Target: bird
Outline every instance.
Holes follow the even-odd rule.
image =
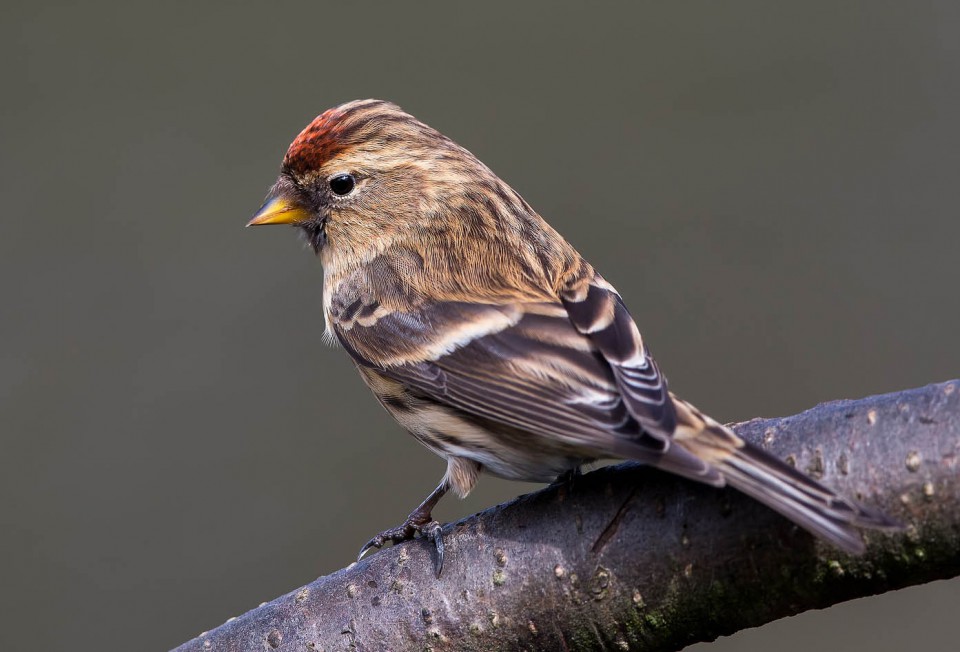
[[[584,464],[610,458],[633,460],[714,487],[732,486],[845,552],[856,554],[866,549],[859,528],[896,529],[900,525],[880,511],[848,499],[749,442],[670,391],[666,380],[619,292],[515,191],[471,152],[390,102],[373,99],[347,102],[321,113],[294,139],[285,154],[278,179],[248,225],[294,225],[319,258],[323,271],[324,337],[346,350],[369,389],[399,424],[448,465],[440,483],[400,525],[377,534],[359,551],[358,562],[369,550],[423,536],[435,543],[437,576],[442,571],[444,551],[441,524],[432,517],[433,508],[449,490],[465,498],[483,472],[513,480],[550,482],[576,475]]]

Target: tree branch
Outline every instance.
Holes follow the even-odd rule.
[[[906,532],[894,534],[865,533],[869,550],[860,557],[849,557],[819,542],[770,510],[732,490],[715,490],[628,463],[602,469],[576,479],[573,485],[552,486],[445,527],[446,559],[442,578],[434,578],[432,544],[419,540],[390,548],[251,611],[177,648],[180,652],[214,650],[674,650],[809,609],[960,574],[960,380],[877,397],[824,404],[796,416],[737,424],[736,431],[843,493],[879,507],[908,524]]]

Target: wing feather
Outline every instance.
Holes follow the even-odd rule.
[[[353,323],[349,329],[333,327],[338,338],[359,364],[376,368],[379,373],[401,383],[421,395],[456,410],[537,436],[582,451],[585,457],[623,456],[662,466],[669,439],[648,434],[630,404],[656,405],[660,397],[649,388],[665,386],[655,368],[645,365],[614,367],[592,336],[579,332],[563,304],[537,303],[510,305],[460,304],[453,302],[439,302],[419,307],[416,316],[405,313],[382,314],[375,320]],[[671,470],[711,482],[709,466],[678,447],[672,447],[667,465]],[[623,330],[622,317],[614,306],[612,324]],[[593,332],[608,341],[612,336],[602,327]],[[625,392],[623,379],[630,381]]]
[[[637,327],[618,293],[597,273],[574,284],[561,293],[561,299],[576,330],[590,340],[611,368],[621,395],[628,409],[646,432],[668,443],[676,429],[677,419],[674,405],[669,393],[666,380],[644,344]]]

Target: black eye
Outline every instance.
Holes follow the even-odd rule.
[[[341,174],[333,177],[329,180],[329,184],[332,191],[337,195],[343,196],[348,194],[355,188],[355,178],[349,174]]]

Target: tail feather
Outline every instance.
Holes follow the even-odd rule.
[[[675,399],[678,409],[678,426],[675,442],[696,456],[709,461],[730,485],[773,509],[811,532],[849,553],[861,553],[866,548],[857,528],[889,530],[901,529],[900,524],[882,513],[841,496],[770,454],[746,442],[730,430],[679,399]]]
[[[719,465],[721,473],[730,485],[763,503],[811,532],[850,553],[863,553],[865,546],[857,528],[894,529],[899,525],[881,513],[839,496],[782,461],[747,443]]]

